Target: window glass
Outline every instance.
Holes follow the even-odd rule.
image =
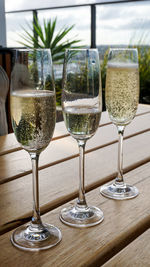
[[[45,8],[56,7],[64,6],[75,5],[90,4],[95,3],[100,1],[92,0],[56,0],[55,1],[53,0],[17,0],[14,1],[10,0],[5,0],[5,5],[6,11],[20,10],[33,9]],[[100,2],[106,1],[108,0],[103,0]]]
[[[28,24],[32,27],[32,18],[33,20],[32,12],[21,12],[17,13],[10,13],[6,14],[6,20],[7,44],[8,47],[23,47],[23,45],[18,42],[24,41],[23,40],[21,36],[24,32],[22,28],[24,28],[28,30],[28,32],[30,32]]]
[[[149,32],[150,24],[150,16],[149,18],[150,10],[150,1],[126,3],[119,4],[103,5],[97,5],[96,9],[97,13],[97,19],[96,23],[97,27],[96,31],[97,37],[97,45],[128,45],[132,44],[136,45],[140,43],[140,42],[144,44],[149,44],[150,40],[150,30]]]
[[[138,1],[140,2],[116,4],[102,5],[96,6],[97,16],[96,21],[97,29],[96,27],[97,41],[97,46],[99,50],[100,59],[101,63],[102,83],[103,91],[103,100],[104,98],[105,82],[106,78],[107,60],[107,53],[109,47],[121,47],[136,46],[138,49],[139,69],[140,79],[140,102],[143,103],[150,104],[150,67],[150,29],[150,1]],[[105,103],[105,100],[102,102]]]
[[[57,17],[57,21],[56,32],[57,32],[65,26],[69,27],[72,25],[74,25],[73,29],[68,33],[66,38],[64,39],[72,39],[81,40],[80,45],[90,46],[90,17],[91,19],[90,12],[90,7],[86,6],[88,7],[76,7],[57,9],[52,9],[43,11],[39,11],[38,14],[39,21],[43,24],[43,19],[47,20],[52,19],[52,20]],[[84,18],[84,19],[81,18],[85,17]]]

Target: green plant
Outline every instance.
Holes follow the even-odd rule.
[[[140,44],[137,46],[128,46],[131,48],[137,48],[138,50],[138,55],[139,69],[140,87],[140,103],[150,103],[150,47],[148,46],[140,45]],[[104,55],[104,57],[103,61],[101,65],[101,74],[102,80],[103,98],[103,109],[105,109],[105,88],[106,74],[107,60],[109,49],[107,49]]]
[[[150,97],[150,47],[139,46],[138,49],[139,68],[140,78],[140,102],[146,101],[143,99],[147,98],[147,103],[149,102],[148,98]]]
[[[105,86],[106,74],[107,61],[109,50],[110,49],[107,49],[104,55],[103,62],[102,60],[101,67],[101,71],[102,85],[102,89],[105,90]]]
[[[64,57],[65,49],[70,48],[79,48],[82,46],[74,46],[82,40],[64,40],[64,39],[73,28],[75,26],[73,25],[69,27],[65,26],[60,29],[58,33],[56,33],[56,30],[57,18],[53,19],[55,20],[44,20],[43,23],[43,28],[42,26],[36,17],[35,16],[33,24],[33,27],[27,23],[28,27],[30,31],[29,31],[23,27],[24,33],[20,35],[23,40],[23,41],[19,43],[29,48],[49,48],[51,51],[52,59],[54,63],[54,67],[55,69],[55,65],[58,60],[61,64]],[[56,104],[59,105],[61,104],[61,93],[62,87],[60,78],[55,77],[56,97]],[[32,34],[30,32],[31,30]]]
[[[51,50],[52,58],[54,62],[60,60],[64,59],[64,55],[65,49],[72,47],[73,48],[77,48],[80,46],[73,46],[76,44],[80,42],[82,40],[68,40],[64,41],[64,37],[66,37],[69,32],[73,29],[74,25],[73,25],[69,27],[66,26],[62,27],[58,33],[56,33],[56,29],[57,17],[53,20],[47,20],[49,21],[44,20],[43,25],[43,29],[42,26],[36,17],[34,19],[33,25],[33,29],[31,25],[27,24],[29,29],[29,30],[33,31],[32,35],[28,30],[23,27],[21,28],[25,31],[24,32],[21,36],[24,41],[20,42],[19,43],[29,48],[50,48]]]
[[[103,60],[101,64],[101,73],[102,89],[102,95],[103,107],[103,111],[106,110],[105,101],[105,87],[106,77],[107,61],[108,59],[109,47],[104,54],[104,56]]]

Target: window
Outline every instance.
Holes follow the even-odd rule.
[[[32,12],[21,12],[17,13],[10,13],[6,14],[6,23],[7,41],[7,46],[10,47],[22,47],[23,45],[18,42],[22,41],[24,40],[19,36],[24,32],[22,28],[23,27],[29,30],[29,28],[27,25],[27,23],[31,25],[32,25],[32,21],[33,17]]]
[[[150,24],[150,20],[149,16],[150,12],[150,1],[146,1],[144,2],[125,3],[119,4],[101,5],[97,5],[96,11],[97,13],[97,26],[96,30],[97,38],[97,45],[110,45],[108,46],[115,45],[131,45],[129,44],[136,45],[142,43],[146,45],[150,43],[150,30],[149,32]]]
[[[76,7],[57,9],[53,9],[41,11],[38,12],[38,19],[42,24],[44,19],[53,19],[57,16],[57,25],[56,32],[58,29],[58,31],[64,26],[70,26],[74,24],[74,28],[71,31],[67,36],[68,39],[78,39],[82,40],[80,44],[81,45],[90,46],[90,8],[89,6],[87,7]]]

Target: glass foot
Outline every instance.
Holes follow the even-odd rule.
[[[64,223],[70,226],[81,228],[86,227],[90,227],[98,224],[103,221],[104,218],[103,213],[99,208],[95,207],[79,208],[81,207],[75,206],[74,207],[64,208],[61,212],[60,216],[60,220]]]
[[[11,241],[13,245],[20,249],[30,251],[35,251],[44,250],[50,248],[54,246],[60,242],[62,238],[60,230],[52,225],[47,224],[43,224],[42,227],[38,228],[38,229],[32,228],[31,225],[24,226],[24,225],[17,228],[13,233],[11,237]]]
[[[126,184],[120,185],[113,183],[114,184],[109,184],[103,185],[100,189],[100,193],[104,196],[113,199],[119,200],[130,199],[136,197],[139,193],[138,189],[134,186]]]

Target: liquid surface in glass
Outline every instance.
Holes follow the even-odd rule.
[[[45,90],[32,90],[22,90],[14,91],[11,95],[11,113],[13,129],[16,136],[17,140],[22,146],[25,149],[30,152],[39,151],[43,150],[49,143],[52,137],[55,125],[56,110],[55,99],[55,93],[51,91]]]
[[[88,139],[94,135],[99,125],[100,117],[101,117],[101,113],[99,109],[88,106],[68,106],[63,110],[64,120],[67,128],[71,135],[76,139],[82,140],[83,139]]]
[[[137,110],[137,108],[139,101],[139,77],[138,64],[132,63],[125,64],[121,63],[109,63],[107,68],[106,81],[106,106],[111,120],[114,124],[119,125],[125,125],[131,122],[135,115]]]

